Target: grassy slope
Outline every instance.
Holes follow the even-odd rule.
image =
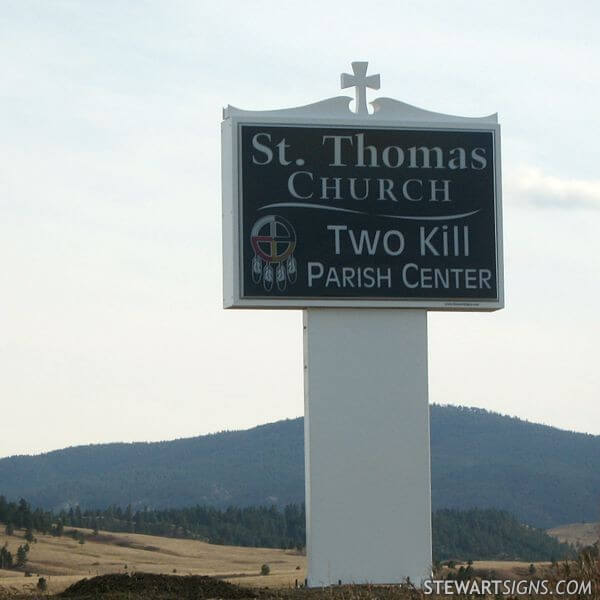
[[[560,526],[547,530],[547,533],[556,538],[560,541],[572,544],[576,547],[581,547],[591,545],[600,540],[600,523],[575,523]]]
[[[38,576],[44,576],[48,580],[49,592],[58,593],[79,579],[108,573],[137,571],[172,574],[175,568],[178,574],[197,574],[218,576],[240,585],[251,586],[292,587],[296,578],[302,583],[306,575],[306,557],[297,554],[292,551],[212,545],[202,542],[133,534],[100,534],[96,541],[87,541],[82,545],[74,541],[68,535],[61,538],[39,535],[37,544],[31,544],[30,559],[27,568],[34,576],[27,579],[21,571],[0,571],[0,590],[9,590],[15,592],[34,592]],[[523,576],[527,573],[528,564],[514,561],[475,561],[474,568],[486,571],[494,571],[500,577]],[[10,550],[16,552],[17,546],[25,543],[22,530],[13,536],[0,535],[0,546],[7,542]],[[272,573],[268,576],[258,575],[263,562],[269,564]],[[92,531],[82,529],[88,536]]]
[[[295,578],[302,582],[306,575],[306,557],[284,550],[211,545],[203,542],[133,534],[106,534],[101,532],[95,541],[87,541],[82,546],[67,535],[61,538],[39,535],[37,544],[31,544],[30,559],[27,568],[34,576],[27,579],[21,571],[0,571],[0,592],[7,591],[22,593],[34,592],[38,575],[47,578],[50,593],[58,593],[79,579],[108,573],[141,571],[145,572],[172,574],[175,568],[180,575],[190,574],[213,575],[244,586],[279,588],[293,587]],[[477,571],[488,573],[493,571],[495,577],[505,578],[526,576],[529,564],[515,561],[475,561],[474,566]],[[7,542],[10,550],[15,553],[18,546],[25,543],[22,531],[17,531],[15,536],[0,535],[0,546]],[[269,576],[258,575],[263,562],[269,564],[271,571]],[[91,535],[91,531],[82,529],[86,535]],[[539,568],[548,563],[536,563]]]
[[[97,541],[87,541],[83,546],[67,535],[60,538],[37,535],[38,542],[30,545],[31,549],[27,569],[33,574],[33,578],[25,578],[23,572],[13,571],[0,571],[0,587],[18,591],[35,588],[38,574],[47,578],[51,592],[60,591],[78,579],[107,573],[140,571],[171,574],[175,568],[178,574],[216,575],[249,585],[287,585],[297,578],[302,582],[305,576],[306,558],[291,551],[211,545],[203,542],[133,534],[105,534],[101,533]],[[15,536],[0,535],[0,546],[7,542],[10,550],[15,555],[17,547],[25,543],[22,530]],[[263,577],[258,574],[263,563],[270,564],[271,575]],[[87,535],[91,535],[91,530],[83,530]]]

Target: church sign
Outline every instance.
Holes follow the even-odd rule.
[[[368,83],[357,88],[357,113],[348,113],[348,117],[330,116],[320,104],[300,110],[249,112],[229,108],[223,124],[225,305],[229,307],[285,307],[336,306],[405,307],[460,310],[494,310],[503,307],[499,146],[499,126],[490,118],[453,120],[432,112],[415,120],[403,104],[402,119],[394,118],[394,101],[384,98],[374,102],[376,113],[368,115],[363,94]]]
[[[430,579],[432,562],[428,380],[427,310],[498,310],[504,306],[501,213],[500,131],[496,115],[472,118],[431,112],[385,96],[372,101],[373,112],[368,112],[366,88],[379,89],[379,75],[367,75],[367,62],[352,62],[353,74],[341,74],[341,88],[356,87],[355,104],[349,96],[332,97],[307,106],[271,111],[247,111],[227,106],[222,124],[222,157],[224,308],[294,308],[303,310],[304,431],[307,573],[307,587],[354,583],[390,584],[409,580],[418,586]],[[263,349],[256,349],[264,383],[273,371]]]

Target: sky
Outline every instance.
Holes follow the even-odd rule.
[[[159,1],[0,0],[0,452],[0,456],[37,453],[66,446],[115,441],[164,440],[250,426],[303,415],[301,311],[228,311],[222,310],[220,124],[225,105],[257,110],[298,106],[350,92],[339,90],[339,72],[350,72],[350,61],[369,60],[369,73],[381,73],[381,89],[368,97],[389,96],[434,111],[465,116],[498,114],[502,129],[506,309],[493,313],[429,313],[429,386],[431,403],[475,406],[566,429],[600,434],[599,369],[600,227],[599,117],[600,95],[600,9],[596,2],[466,1],[225,2]],[[280,352],[264,359],[273,340]]]

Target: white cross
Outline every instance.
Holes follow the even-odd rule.
[[[366,99],[366,88],[375,89],[380,89],[380,74],[366,76],[368,66],[368,62],[364,62],[351,62],[354,75],[346,73],[341,73],[341,88],[355,87],[356,99],[356,114],[368,114]]]

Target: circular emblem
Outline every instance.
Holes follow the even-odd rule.
[[[267,215],[256,221],[252,228],[250,240],[254,255],[252,262],[252,278],[255,284],[262,282],[265,291],[271,291],[275,279],[278,290],[283,291],[288,282],[294,283],[297,275],[297,268],[296,261],[293,255],[297,243],[296,233],[291,223],[282,217],[274,215]]]

